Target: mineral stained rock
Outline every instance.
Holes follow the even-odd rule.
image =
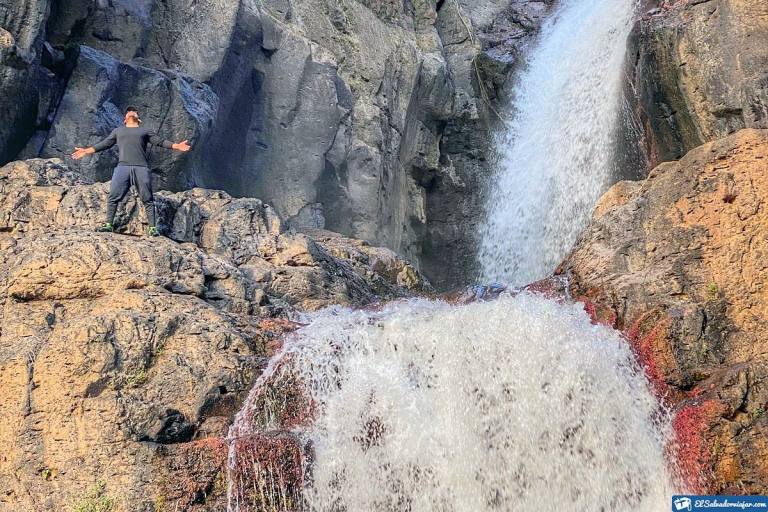
[[[223,510],[227,427],[272,351],[284,317],[333,304],[362,305],[423,290],[428,286],[416,270],[387,249],[380,249],[320,229],[309,235],[288,231],[272,208],[256,199],[235,199],[222,192],[198,189],[176,194],[159,193],[157,199],[161,227],[169,237],[146,238],[141,209],[131,197],[118,220],[118,234],[94,233],[105,208],[107,184],[94,184],[56,160],[17,161],[0,168],[0,389],[0,511],[62,510],[89,503],[112,503],[127,510]]]
[[[745,129],[725,138],[694,149],[678,162],[667,162],[656,167],[644,182],[618,182],[600,201],[591,224],[559,271],[570,277],[573,294],[603,310],[601,316],[626,333],[658,394],[674,409],[677,458],[681,475],[693,491],[724,494],[768,493],[768,314],[768,212],[765,207],[768,191],[768,130]]]

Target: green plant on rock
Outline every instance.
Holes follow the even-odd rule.
[[[58,475],[58,470],[55,468],[44,468],[41,472],[41,476],[44,480],[49,481],[57,477]]]
[[[135,388],[140,386],[147,382],[148,376],[146,369],[143,368],[128,377],[125,385],[129,388]]]
[[[215,480],[213,484],[213,494],[218,495],[225,495],[227,491],[227,485],[228,485],[226,472],[220,471],[216,476]]]
[[[85,495],[76,502],[72,508],[72,512],[115,512],[116,508],[116,501],[106,493],[106,485],[103,481],[99,481],[86,491]]]
[[[707,295],[710,300],[713,300],[717,298],[720,292],[718,284],[715,282],[710,282],[707,286]]]
[[[169,510],[166,497],[164,496],[157,496],[154,501],[154,512],[166,512]]]

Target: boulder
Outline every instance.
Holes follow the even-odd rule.
[[[692,491],[713,494],[765,494],[768,490],[768,446],[765,442],[768,401],[768,363],[766,345],[768,337],[768,294],[767,269],[768,239],[764,233],[768,215],[762,206],[768,196],[768,130],[745,129],[725,138],[696,148],[679,161],[664,163],[655,168],[642,183],[618,183],[600,201],[591,224],[559,271],[570,279],[571,294],[582,299],[613,325],[625,332],[657,393],[676,411],[675,425],[680,474]]]

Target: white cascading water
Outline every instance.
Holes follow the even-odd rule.
[[[310,485],[304,490],[307,511],[450,511],[461,512],[559,510],[587,511],[640,510],[647,512],[667,510],[672,488],[664,457],[668,423],[625,341],[612,329],[592,324],[580,304],[563,304],[535,295],[526,293],[462,306],[424,300],[412,300],[390,304],[378,312],[331,309],[319,314],[290,340],[282,357],[290,357],[292,370],[317,406],[317,419],[304,435],[314,448]]]
[[[299,508],[320,512],[460,512],[562,510],[568,511],[667,510],[675,486],[664,457],[670,433],[669,417],[655,399],[625,340],[614,330],[592,323],[580,304],[560,302],[525,292],[465,305],[416,299],[392,303],[375,312],[333,308],[311,316],[311,323],[290,336],[251,395],[256,398],[270,380],[298,382],[313,405],[312,423],[294,431],[312,450]],[[486,279],[522,284],[547,275],[573,242],[611,173],[611,151],[619,101],[620,72],[635,0],[565,0],[543,31],[540,45],[518,86],[515,120],[510,127],[511,145],[497,183],[480,253]],[[252,433],[256,399],[250,399],[230,431],[232,438]],[[230,475],[230,511],[252,511],[238,486],[248,485]],[[232,442],[229,468],[236,473],[238,453]]]
[[[633,19],[635,0],[562,0],[557,12],[543,27],[538,48],[533,51],[527,68],[522,72],[513,96],[514,109],[506,131],[498,136],[499,169],[490,194],[479,251],[482,281],[523,285],[545,277],[560,263],[588,222],[595,204],[615,174],[614,161],[619,107],[621,103],[622,73],[627,41]]]

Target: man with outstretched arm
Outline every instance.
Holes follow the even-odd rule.
[[[131,183],[136,186],[144,206],[149,228],[149,236],[159,236],[159,231],[157,227],[150,171],[147,160],[147,145],[150,144],[187,153],[191,149],[186,139],[176,144],[165,140],[149,129],[141,127],[141,120],[136,108],[128,107],[125,112],[124,125],[113,130],[108,137],[88,148],[76,147],[71,156],[75,159],[108,149],[117,144],[119,151],[119,161],[112,177],[106,215],[106,222],[96,230],[111,233],[114,229],[113,224],[118,205],[130,189]]]

